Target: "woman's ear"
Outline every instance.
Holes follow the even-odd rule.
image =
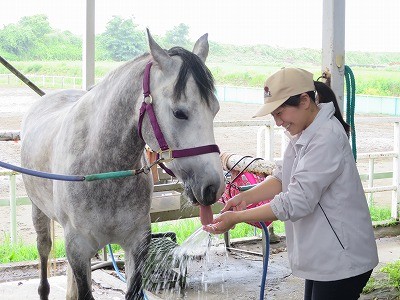
[[[306,109],[308,109],[310,106],[312,101],[310,97],[307,93],[302,93],[300,96],[300,106]]]

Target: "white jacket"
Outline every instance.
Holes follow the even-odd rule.
[[[285,152],[282,165],[275,170],[273,176],[282,182],[282,193],[278,194],[270,203],[273,211],[279,220],[285,221],[286,238],[289,261],[294,275],[306,279],[321,281],[327,281],[338,280],[359,275],[373,269],[378,263],[377,249],[368,207],[363,189],[347,136],[342,126],[335,116],[333,103],[319,104],[320,110],[312,123],[300,134],[292,139]]]

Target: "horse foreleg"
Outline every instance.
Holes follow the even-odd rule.
[[[76,281],[71,267],[68,263],[67,270],[67,287],[66,300],[74,300],[78,299],[78,291]]]
[[[72,271],[68,279],[67,294],[67,300],[94,300],[91,290],[91,272],[90,259],[96,252],[87,242],[87,241],[78,234],[65,231],[66,247],[67,258]]]
[[[125,298],[127,300],[140,300],[144,299],[143,294],[142,278],[142,274],[144,267],[144,263],[146,259],[148,251],[150,240],[150,225],[140,234],[141,238],[134,241],[133,240],[131,245],[124,247],[125,253],[125,271],[127,278],[127,292]]]
[[[38,289],[38,293],[41,300],[47,300],[50,292],[50,286],[47,277],[47,271],[48,259],[52,244],[50,232],[50,220],[36,205],[32,203],[32,217],[35,230],[37,234],[37,248],[39,253],[40,259],[40,283]]]

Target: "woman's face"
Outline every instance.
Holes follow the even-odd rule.
[[[301,132],[305,129],[311,124],[315,117],[318,111],[317,107],[307,94],[303,93],[300,97],[300,104],[297,106],[283,106],[285,105],[279,107],[271,113],[275,121],[276,125],[284,128],[293,136]]]

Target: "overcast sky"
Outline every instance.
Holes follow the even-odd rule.
[[[201,34],[209,33],[209,39],[217,42],[235,44],[265,44],[290,48],[297,47],[304,47],[322,49],[322,0],[203,0],[199,1],[187,0],[144,0],[140,1],[126,0],[96,0],[96,34],[103,32],[107,23],[115,14],[124,18],[133,17],[135,22],[143,28],[148,26],[153,34],[162,34],[182,22],[190,26],[190,37],[194,42]],[[375,51],[383,51],[400,52],[400,0],[346,0],[346,50]],[[66,1],[52,0],[2,0],[0,11],[0,28],[10,23],[15,23],[23,16],[38,14],[46,14],[53,28],[64,30],[69,30],[77,34],[82,35],[84,27],[84,8],[85,0],[70,0]]]

